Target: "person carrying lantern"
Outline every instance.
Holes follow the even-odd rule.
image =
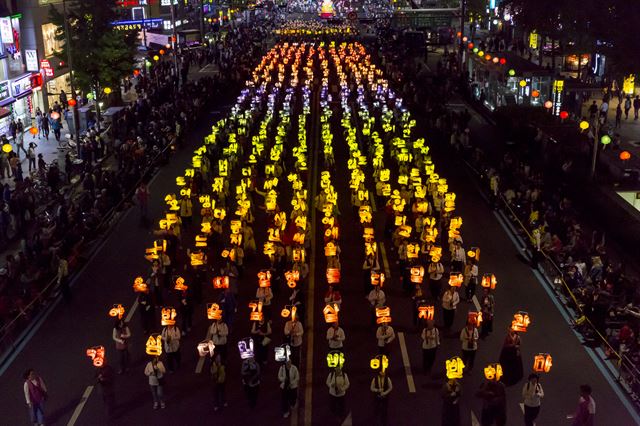
[[[460,426],[460,410],[459,403],[461,395],[461,387],[456,379],[448,379],[443,386],[442,391],[443,406],[442,407],[442,426]]]
[[[370,389],[374,397],[374,410],[376,423],[385,426],[387,425],[388,402],[388,396],[392,390],[393,386],[390,378],[387,376],[384,368],[380,368],[377,376],[373,378],[370,385]]]
[[[503,374],[502,381],[505,385],[510,386],[519,382],[523,376],[523,370],[522,357],[520,351],[520,346],[521,342],[519,333],[510,328],[505,338],[499,360],[503,370]]]

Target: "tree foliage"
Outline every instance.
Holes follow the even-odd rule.
[[[67,5],[68,26],[70,35],[71,53],[73,64],[73,77],[75,86],[80,89],[86,91],[94,89],[99,91],[100,87],[118,87],[121,79],[132,71],[136,49],[136,31],[127,32],[114,29],[111,23],[117,19],[116,11],[116,0],[83,0],[74,2],[69,1]],[[62,42],[63,46],[60,51],[55,52],[56,57],[65,62],[68,60],[68,47],[65,42],[66,38],[64,17],[61,7],[57,8],[51,6],[49,14],[52,22],[57,26],[56,39]]]

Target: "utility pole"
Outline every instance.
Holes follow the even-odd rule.
[[[72,38],[69,31],[68,19],[66,6],[67,0],[63,0],[63,7],[64,27],[66,39],[68,61],[69,67],[71,98],[76,100],[76,95],[73,78],[73,61],[71,51],[72,47],[71,40]],[[80,133],[79,112],[78,110],[79,106],[77,103],[73,107],[73,114],[74,128],[75,132],[69,129],[76,143],[76,149],[79,155],[80,151]]]
[[[463,44],[464,30],[466,10],[466,0],[460,0],[460,36],[458,41],[459,45],[460,70],[461,75],[463,72],[463,59],[464,51]],[[470,36],[471,38],[471,33]]]
[[[172,32],[173,36],[172,37],[172,43],[174,62],[174,68],[175,74],[177,81],[177,87],[180,83],[180,79],[178,66],[177,57],[178,52],[177,51],[178,45],[176,24],[175,1],[173,1],[171,5],[171,12]]]
[[[204,0],[200,0],[199,24],[200,36],[200,44],[204,44],[205,40],[204,27]]]
[[[599,115],[597,115],[595,120],[593,132],[594,140],[592,150],[592,159],[591,164],[590,177],[591,181],[595,181],[596,169],[597,163],[597,159],[599,147],[600,119]]]

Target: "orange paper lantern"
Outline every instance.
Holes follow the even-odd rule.
[[[29,132],[33,135],[37,135],[39,131],[36,127],[31,127],[29,130]]]
[[[434,306],[430,305],[426,306],[419,306],[418,309],[418,318],[421,318],[428,321],[432,321],[434,318]]]
[[[105,349],[103,346],[95,346],[86,350],[86,355],[92,359],[93,366],[100,367],[104,365]]]
[[[178,291],[185,291],[189,288],[188,287],[185,283],[185,282],[184,278],[180,277],[178,277],[175,284],[174,289]]]
[[[494,274],[493,274],[488,273],[483,275],[481,282],[481,286],[484,288],[488,288],[492,290],[494,290],[497,284],[497,280]]]
[[[134,280],[133,288],[134,292],[145,293],[148,291],[148,287],[146,283],[144,282],[142,277],[136,277]]]
[[[77,105],[77,101],[75,99],[72,99],[68,100],[68,105],[71,107],[73,107]]]
[[[161,313],[161,325],[164,326],[168,326],[175,325],[176,321],[175,319],[177,315],[175,308],[162,308]]]
[[[622,151],[619,155],[620,160],[625,161],[629,160],[631,157],[631,153],[628,151]]]
[[[327,304],[323,310],[324,317],[326,323],[333,323],[338,322],[338,319],[339,305],[335,304]]]
[[[540,353],[534,356],[533,370],[536,372],[541,372],[548,373],[552,366],[552,359],[551,355],[544,353]]]
[[[530,319],[528,313],[523,311],[519,311],[518,313],[514,314],[511,329],[518,332],[526,332],[529,325],[530,325]]]
[[[480,312],[473,311],[468,313],[468,318],[467,323],[472,324],[476,327],[480,327],[481,324],[483,319],[482,318],[482,313]]]
[[[375,311],[376,317],[376,324],[390,323],[392,319],[390,315],[390,308],[388,307],[377,307]]]
[[[326,276],[328,284],[332,285],[340,283],[341,273],[340,269],[336,268],[327,268],[326,271]]]

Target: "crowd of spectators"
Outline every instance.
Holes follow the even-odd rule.
[[[185,50],[180,58],[180,72],[185,76],[192,64],[212,63],[218,65],[220,73],[190,81],[175,72],[174,62],[169,59],[159,62],[146,74],[141,74],[125,84],[125,91],[135,91],[136,100],[123,108],[108,130],[100,133],[91,128],[81,139],[78,160],[67,154],[63,174],[55,161],[47,167],[47,173],[40,185],[46,185],[50,201],[36,198],[33,189],[34,183],[29,178],[17,183],[14,190],[5,184],[0,208],[0,238],[13,245],[19,242],[19,248],[6,256],[6,264],[0,271],[0,337],[16,330],[2,329],[20,313],[28,321],[42,304],[35,304],[24,310],[57,276],[59,285],[54,290],[69,295],[66,277],[77,266],[84,247],[96,237],[100,223],[115,206],[130,206],[131,195],[141,181],[145,180],[155,168],[165,162],[173,148],[177,148],[188,131],[205,110],[204,106],[229,94],[245,78],[251,59],[260,47],[258,41],[264,28],[242,26],[229,32],[221,43],[199,49]]]

